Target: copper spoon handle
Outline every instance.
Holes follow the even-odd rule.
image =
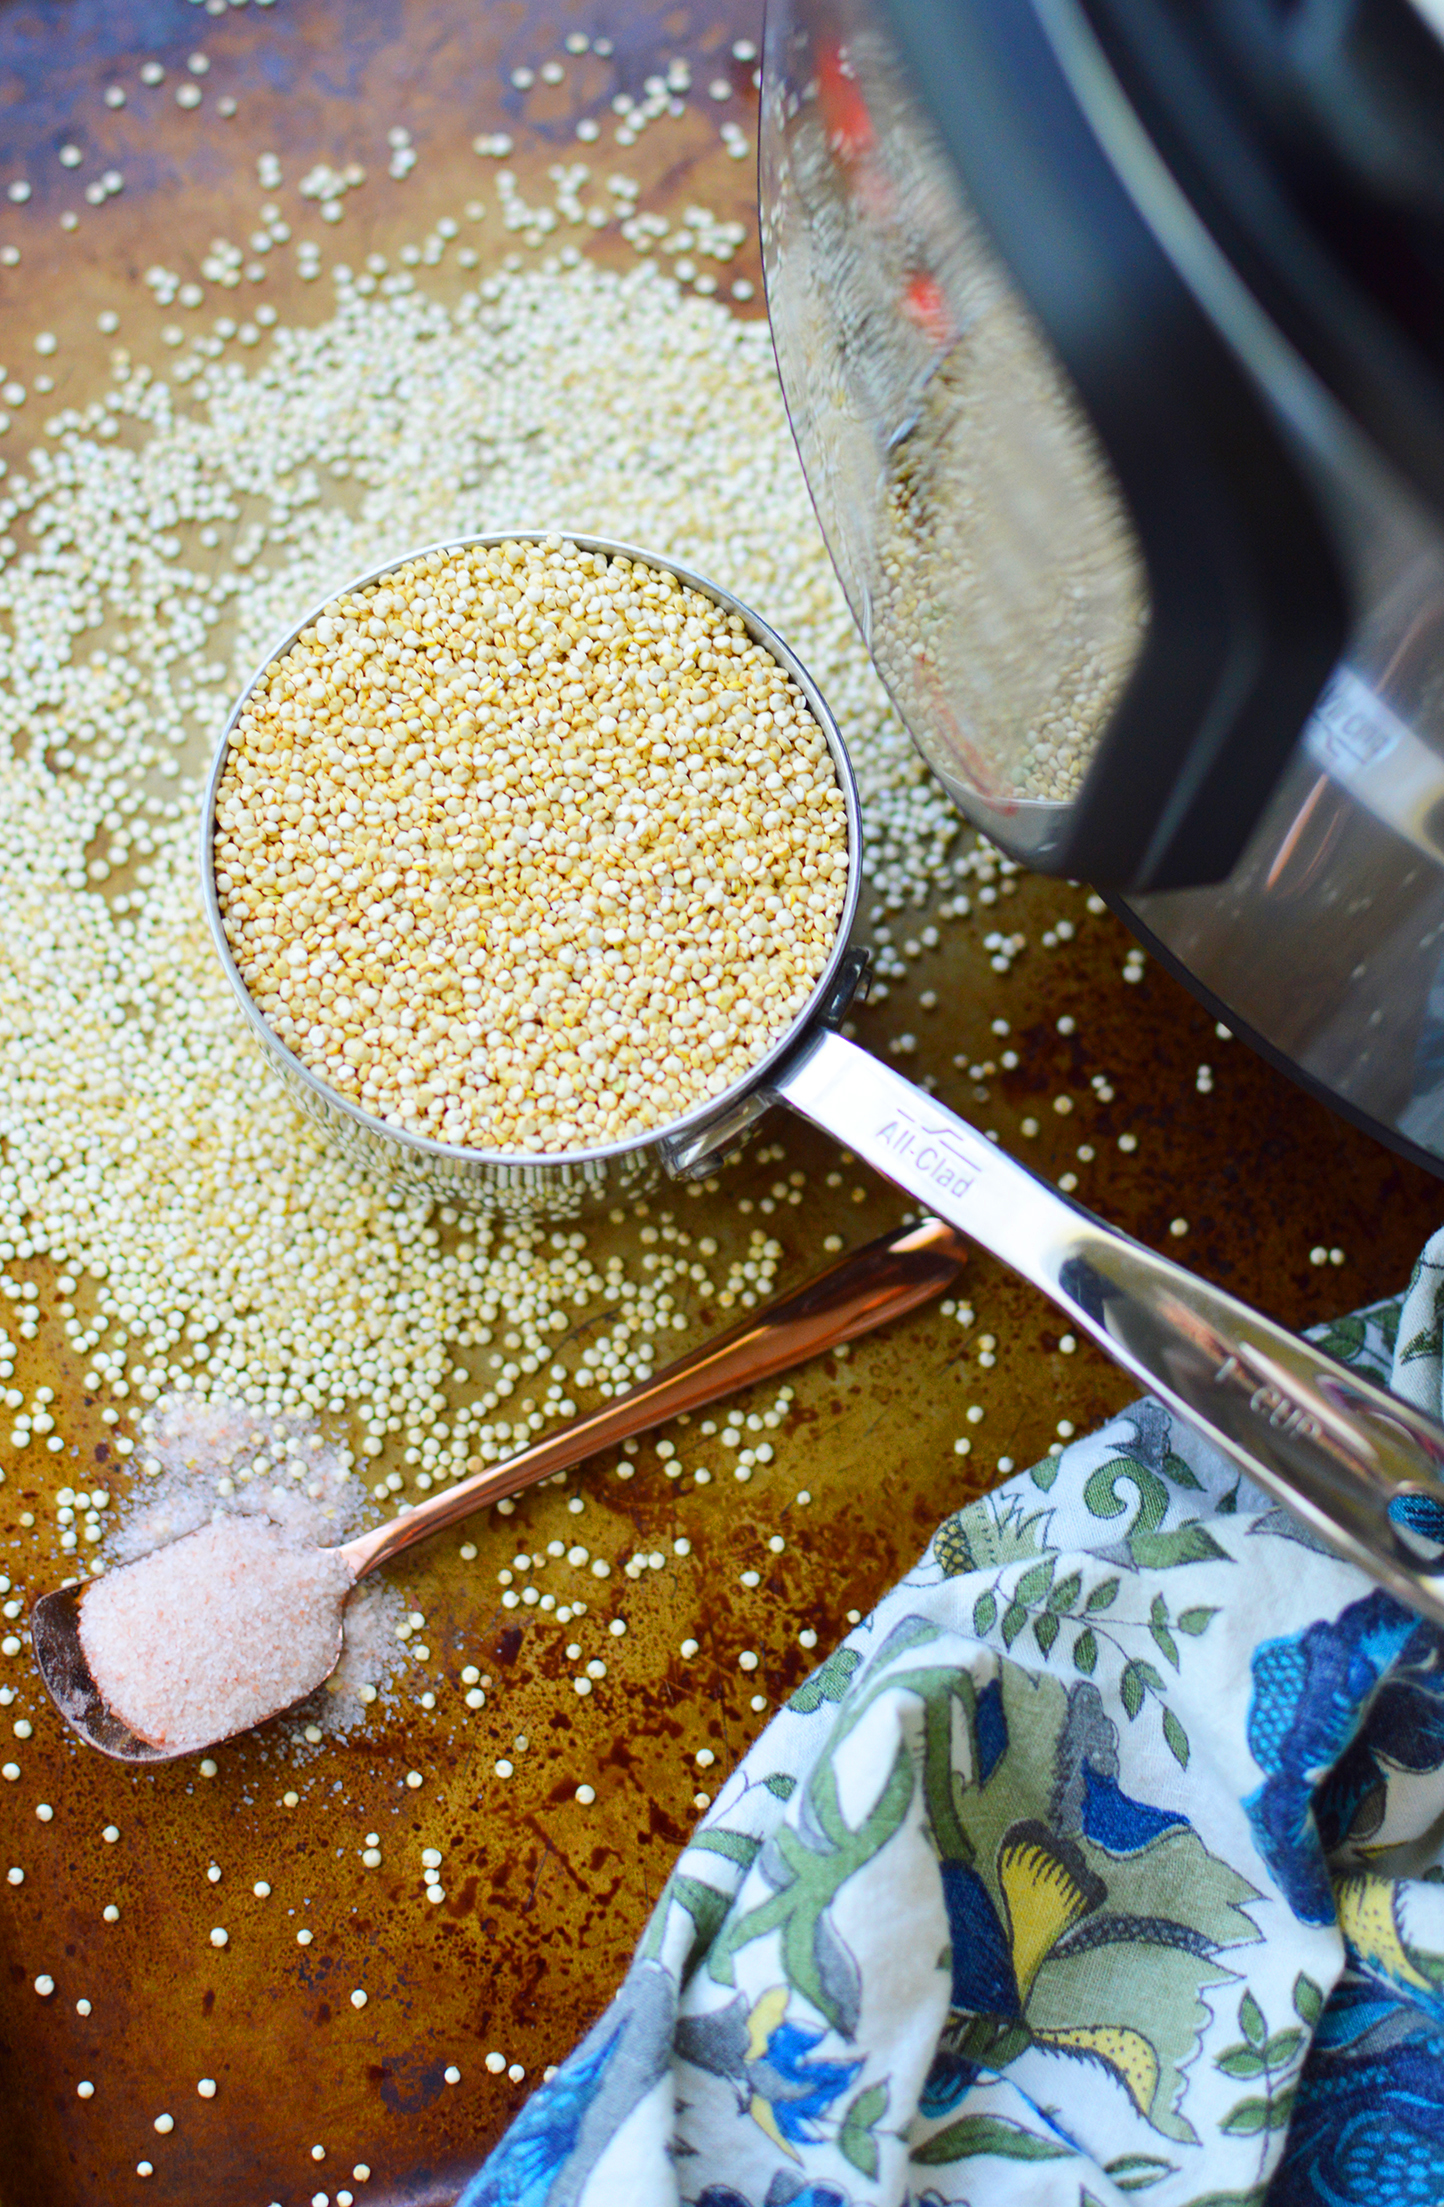
[[[685,1356],[601,1410],[549,1436],[505,1462],[482,1471],[345,1544],[341,1551],[352,1563],[356,1580],[416,1543],[594,1453],[738,1389],[756,1383],[902,1315],[945,1290],[965,1260],[966,1239],[952,1227],[930,1217],[920,1224],[874,1240],[813,1278],[800,1289]]]

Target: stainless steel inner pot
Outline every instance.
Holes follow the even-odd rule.
[[[860,811],[855,781],[837,725],[805,669],[763,620],[715,584],[649,551],[578,535],[564,541],[664,570],[736,615],[797,682],[826,738],[846,801],[850,862],[847,894],[835,949],[803,1012],[745,1080],[657,1133],[607,1148],[542,1157],[454,1148],[394,1128],[364,1113],[302,1065],[275,1037],[245,989],[224,935],[212,859],[216,800],[232,730],[256,679],[332,601],[333,591],[267,657],[226,725],[207,790],[202,829],[202,880],[212,934],[244,1015],[294,1098],[351,1155],[451,1200],[569,1216],[619,1191],[637,1192],[663,1174],[688,1179],[709,1172],[775,1102],[787,1104],[1032,1281],[1123,1366],[1338,1551],[1423,1614],[1444,1625],[1444,1428],[1242,1304],[1109,1227],[1033,1175],[959,1118],[836,1031],[866,967],[848,943],[859,894]],[[404,557],[542,538],[542,532],[513,532],[425,547]],[[396,559],[349,588],[362,588],[405,563]]]

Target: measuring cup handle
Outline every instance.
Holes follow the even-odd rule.
[[[1037,1285],[1120,1364],[1333,1548],[1402,1600],[1440,1624],[1444,1618],[1444,1429],[1385,1390],[1061,1196],[966,1123],[868,1054],[834,1033],[814,1037],[772,1080],[771,1092]]]

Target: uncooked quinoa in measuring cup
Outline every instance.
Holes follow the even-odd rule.
[[[804,1006],[834,947],[848,879],[847,812],[825,739],[796,683],[730,612],[664,570],[553,539],[429,552],[334,600],[259,677],[236,719],[215,808],[214,873],[226,934],[244,984],[275,1035],[306,1066],[378,1120],[461,1147],[556,1154],[643,1136],[722,1093],[768,1053]]]

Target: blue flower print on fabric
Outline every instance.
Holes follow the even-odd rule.
[[[1268,2207],[1437,2207],[1444,2192],[1444,2026],[1367,1980],[1347,1979],[1336,1988],[1307,2057],[1292,2114],[1283,2162],[1268,2193]]]
[[[1257,1844],[1296,1916],[1308,1924],[1331,1923],[1334,1909],[1328,1871],[1313,1806],[1315,1788],[1352,1742],[1375,1686],[1416,1630],[1417,1619],[1389,1596],[1377,1590],[1347,1607],[1336,1620],[1318,1620],[1294,1636],[1262,1642],[1252,1657],[1253,1693],[1246,1722],[1249,1748],[1266,1782],[1245,1802]]]

